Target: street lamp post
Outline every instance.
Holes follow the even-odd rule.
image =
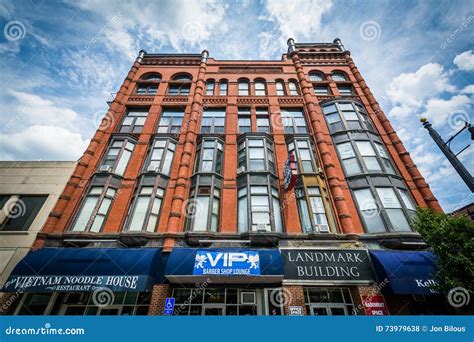
[[[474,181],[473,177],[460,161],[457,156],[462,152],[467,149],[470,145],[467,146],[462,149],[456,154],[452,151],[449,145],[454,138],[463,131],[467,128],[471,135],[471,139],[474,140],[474,128],[470,124],[466,122],[464,127],[449,139],[445,142],[435,129],[433,128],[431,124],[425,117],[420,120],[423,124],[424,128],[426,128],[430,135],[446,157],[456,170],[460,176],[472,192],[474,192]]]

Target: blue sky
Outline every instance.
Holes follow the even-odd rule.
[[[279,59],[286,48],[286,40],[291,36],[298,42],[330,42],[338,36],[350,51],[361,72],[444,208],[449,211],[472,202],[474,197],[434,144],[419,122],[420,116],[427,116],[445,138],[459,127],[459,119],[472,120],[472,108],[474,97],[474,7],[471,1],[399,1],[395,0],[361,1],[317,0],[309,1],[141,1],[67,1],[26,0],[22,1],[0,0],[0,78],[3,86],[0,90],[0,160],[72,160],[81,156],[107,108],[105,101],[111,92],[116,92],[141,47],[150,52],[169,52],[198,53],[205,47],[215,59]],[[469,170],[474,171],[474,146],[460,155]],[[459,149],[470,142],[468,134],[463,134],[452,147]]]

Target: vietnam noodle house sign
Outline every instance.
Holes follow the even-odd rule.
[[[358,250],[354,249],[350,250],[326,249],[281,249],[284,265],[284,280],[289,280],[309,282],[312,281],[316,282],[367,283],[374,281],[372,269],[367,250]]]

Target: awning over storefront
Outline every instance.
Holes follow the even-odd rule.
[[[210,281],[214,283],[277,283],[281,282],[283,275],[282,259],[279,250],[275,249],[209,248],[198,249],[190,248],[175,248],[170,254],[166,268],[165,276],[171,282],[185,283]]]
[[[433,253],[425,251],[370,251],[373,258],[373,263],[376,271],[379,284],[384,282],[384,278],[388,280],[388,284],[383,287],[394,294],[417,295],[433,295],[437,294],[433,287],[436,283],[434,277],[437,271],[436,262],[436,258]]]
[[[31,252],[16,266],[2,289],[3,292],[25,291],[30,292],[40,292],[57,291],[61,292],[76,291],[87,292],[106,287],[114,291],[125,291],[134,292],[151,290],[152,285],[163,281],[164,262],[161,256],[161,249],[149,248],[44,248]]]

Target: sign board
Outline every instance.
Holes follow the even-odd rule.
[[[380,316],[385,315],[389,315],[389,313],[385,303],[384,298],[382,295],[371,295],[373,296],[363,295],[365,296],[361,296],[364,308],[366,315],[375,315]]]
[[[230,276],[239,276],[260,275],[260,261],[258,251],[226,252],[214,252],[202,250],[197,250],[195,257],[195,261],[193,269],[193,275],[207,275]]]
[[[297,180],[297,171],[295,157],[293,154],[289,154],[288,157],[287,161],[285,162],[285,166],[283,171],[284,181],[284,186],[287,191],[291,190],[294,186]]]
[[[173,315],[174,308],[175,302],[175,298],[169,297],[167,299],[166,297],[164,308],[164,315]]]
[[[299,316],[303,315],[303,307],[301,306],[290,306],[288,312],[290,316]]]
[[[148,283],[148,276],[128,275],[76,275],[43,275],[39,276],[15,276],[10,278],[2,290],[11,292],[20,290],[29,292],[38,291],[45,291],[68,292],[72,291],[89,292],[93,291],[99,288],[107,287],[114,291],[141,291],[145,290]]]
[[[284,266],[284,281],[289,280],[309,282],[330,283],[369,283],[374,281],[372,269],[367,250],[343,249],[281,249]]]

